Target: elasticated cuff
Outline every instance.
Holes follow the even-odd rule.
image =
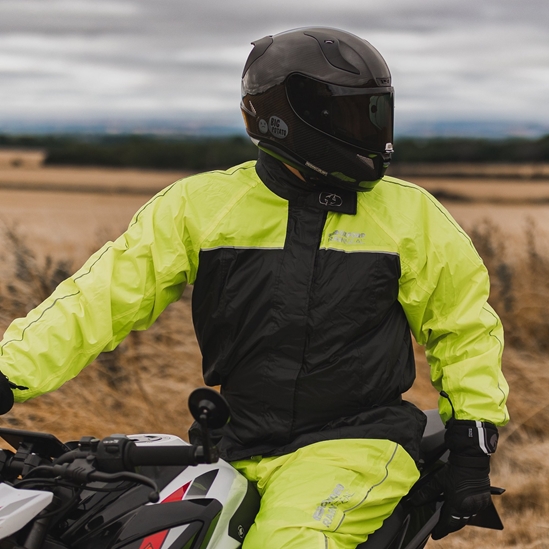
[[[457,420],[453,419],[448,422],[445,437],[446,443],[451,452],[466,457],[476,457],[489,456],[496,451],[499,436],[497,427],[491,423],[487,422],[468,420]]]

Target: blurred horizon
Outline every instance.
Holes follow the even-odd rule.
[[[0,121],[0,135],[153,135],[163,137],[213,137],[246,136],[244,125],[240,122],[221,124],[207,120],[186,121],[146,120],[136,120],[97,119],[93,120],[48,120],[44,121],[32,120],[22,120]],[[420,121],[403,124],[395,123],[395,139],[412,137],[421,138],[441,137],[446,138],[455,137],[493,139],[505,139],[514,137],[532,139],[538,138],[549,134],[549,124],[537,123],[521,123],[514,121],[497,120],[489,121],[440,120],[429,123]]]

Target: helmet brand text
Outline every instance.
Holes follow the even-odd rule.
[[[272,135],[277,138],[284,139],[288,134],[288,127],[286,123],[280,118],[275,116],[271,116],[269,122],[269,129]]]

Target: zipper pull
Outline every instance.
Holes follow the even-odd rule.
[[[447,399],[451,407],[452,413],[452,417],[450,421],[456,420],[455,419],[455,410],[452,402],[448,394],[444,391],[440,391],[440,393],[439,393],[442,397]]]
[[[30,388],[23,386],[17,385],[8,379],[8,383],[11,389],[22,390],[27,390]]]

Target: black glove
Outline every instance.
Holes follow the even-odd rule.
[[[3,415],[9,412],[13,406],[14,402],[14,397],[12,389],[26,390],[29,388],[25,387],[19,386],[9,381],[7,377],[0,371],[0,415]]]
[[[496,450],[498,438],[497,428],[492,423],[463,420],[450,420],[447,425],[445,439],[450,452],[449,463],[437,473],[434,478],[415,494],[411,500],[414,505],[420,505],[436,500],[440,493],[444,492],[444,502],[439,520],[432,532],[432,538],[436,540],[464,527],[471,517],[489,506],[491,502],[489,472],[490,455]]]
[[[13,406],[14,402],[14,398],[12,390],[10,383],[8,379],[5,375],[0,372],[0,415],[3,415],[10,411]]]

